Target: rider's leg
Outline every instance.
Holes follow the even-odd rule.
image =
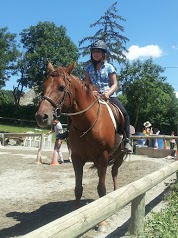
[[[132,152],[133,150],[131,145],[130,144],[130,121],[129,116],[126,110],[121,103],[116,97],[110,97],[110,101],[117,105],[123,114],[125,120],[124,129],[125,134],[124,136],[125,140],[124,138],[125,150],[128,152]]]

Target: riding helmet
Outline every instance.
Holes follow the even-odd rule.
[[[99,40],[93,43],[92,44],[90,50],[91,51],[94,49],[100,49],[105,52],[104,53],[108,52],[107,51],[107,47],[105,42],[101,40]]]

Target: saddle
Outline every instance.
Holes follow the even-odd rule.
[[[106,101],[108,105],[112,111],[113,114],[116,121],[117,126],[118,126],[117,132],[119,133],[123,133],[124,127],[125,122],[123,114],[120,109],[117,105],[108,100]]]

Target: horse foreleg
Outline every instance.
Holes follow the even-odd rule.
[[[67,145],[69,154],[69,157],[68,158],[70,163],[72,163],[71,156],[71,149],[69,139],[68,137],[66,141]]]
[[[112,167],[112,172],[111,170],[113,182],[114,188],[114,190],[117,190],[119,186],[118,183],[118,169],[121,165],[122,164],[124,155],[120,155],[120,157],[116,158],[114,162],[114,165]]]
[[[106,175],[107,165],[106,163],[101,165],[100,165],[98,169],[99,182],[98,185],[97,189],[98,191],[99,197],[105,196],[106,194],[106,187],[105,183]],[[100,222],[98,225],[98,226],[97,230],[101,232],[103,232],[107,231],[107,226],[109,225],[107,221],[103,220],[105,221]]]
[[[99,197],[105,196],[106,194],[106,187],[105,183],[106,175],[107,165],[103,166],[102,164],[102,166],[100,165],[98,169],[99,182],[98,183],[97,189]]]
[[[83,177],[83,165],[80,163],[76,162],[76,159],[75,161],[74,159],[73,164],[75,175],[75,192],[76,204],[76,208],[79,208],[80,206],[80,201],[83,191],[82,181]]]

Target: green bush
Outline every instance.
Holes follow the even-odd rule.
[[[147,219],[145,227],[144,235],[139,237],[146,238],[177,238],[178,236],[178,187],[178,183],[176,183],[171,187],[172,189],[168,196],[167,195],[166,201],[168,202],[168,206],[164,209],[163,209],[158,213],[152,213],[152,217]]]

